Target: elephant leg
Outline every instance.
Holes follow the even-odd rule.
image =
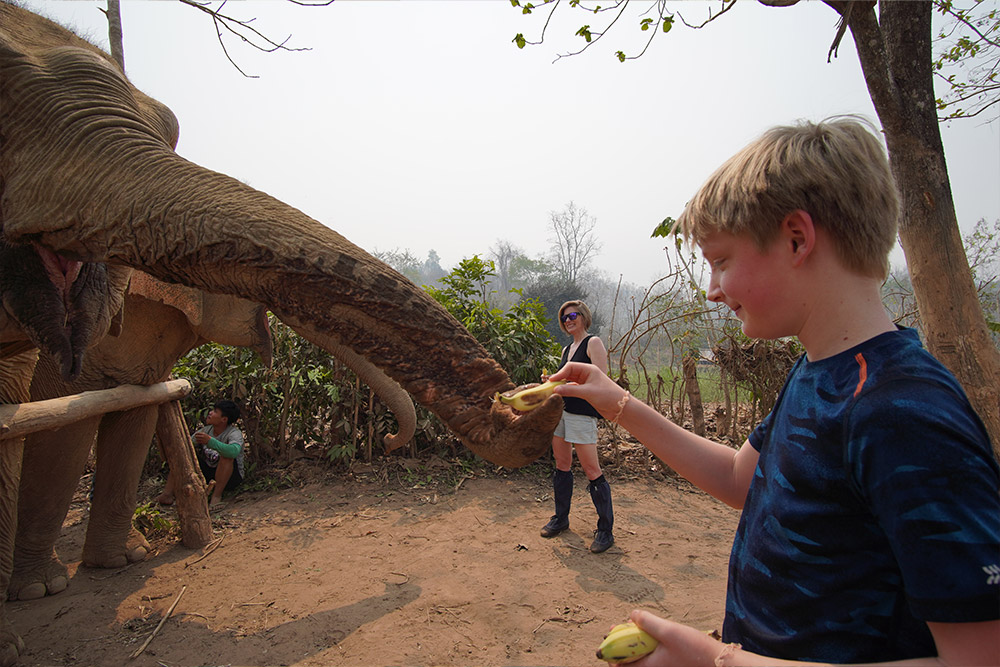
[[[0,666],[5,667],[15,664],[25,648],[24,642],[14,631],[7,615],[5,595],[12,574],[14,542],[16,537],[18,492],[23,454],[23,438],[0,441]],[[37,358],[37,349],[0,360],[0,403],[21,403],[29,400],[29,383]]]
[[[154,405],[104,415],[97,438],[97,457],[94,491],[82,559],[84,564],[91,567],[116,568],[145,559],[151,549],[145,538],[133,527],[132,520],[137,502],[137,490],[143,467],[156,424],[158,406]]]
[[[55,546],[92,447],[100,418],[94,417],[55,430],[30,434],[25,440],[24,457],[21,476],[18,509],[18,525],[14,550],[13,572],[7,591],[10,600],[31,600],[61,592],[69,585],[67,568],[56,555]]]

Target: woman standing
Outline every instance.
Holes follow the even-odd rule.
[[[565,406],[562,418],[554,433],[552,445],[556,466],[553,476],[555,513],[541,531],[541,537],[552,537],[569,528],[569,513],[573,489],[572,463],[574,450],[590,483],[588,489],[598,514],[597,528],[590,550],[595,553],[604,552],[614,544],[612,529],[614,521],[610,487],[601,470],[597,449],[597,419],[601,416],[587,401],[574,397],[564,397]],[[587,305],[578,299],[564,303],[559,310],[560,328],[574,339],[563,351],[560,368],[570,361],[591,363],[607,374],[607,350],[599,337],[587,333],[592,321],[592,314]]]

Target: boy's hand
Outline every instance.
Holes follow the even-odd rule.
[[[625,390],[620,387],[595,365],[586,363],[573,362],[567,364],[557,372],[548,378],[552,381],[566,380],[568,384],[561,385],[555,388],[555,393],[565,396],[573,396],[585,399],[589,403],[606,418],[613,418],[619,410],[618,403],[622,399]]]
[[[631,612],[630,619],[657,641],[658,645],[654,651],[640,660],[630,663],[630,667],[657,667],[669,665],[683,665],[712,667],[726,648],[724,644],[694,628],[663,619],[651,613],[639,610]]]
[[[200,445],[204,445],[208,443],[211,438],[209,434],[202,432],[197,432],[194,436],[195,442]]]

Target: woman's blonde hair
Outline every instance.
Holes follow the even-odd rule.
[[[884,279],[889,271],[888,256],[895,244],[900,206],[897,191],[883,146],[871,124],[862,117],[846,116],[815,123],[809,122],[772,128],[728,160],[709,177],[686,207],[676,224],[684,237],[700,243],[708,234],[717,231],[749,235],[762,250],[774,239],[784,218],[795,210],[805,210],[817,225],[828,232],[844,265],[859,274]]]
[[[571,300],[562,304],[558,310],[559,328],[565,333],[569,334],[562,321],[562,316],[566,307],[575,307],[582,317],[583,321],[584,329],[589,329],[592,323],[592,314],[589,308],[583,301],[577,300]]]

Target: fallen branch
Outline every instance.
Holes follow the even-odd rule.
[[[186,585],[184,585],[175,600],[157,626],[145,641],[140,648],[131,654],[130,659],[134,659],[143,653],[152,640],[156,635],[175,609],[186,589]]]
[[[190,562],[184,564],[184,568],[188,567],[202,560],[212,553],[216,549],[220,546],[223,540],[224,535],[207,545],[205,552],[196,559]]]

